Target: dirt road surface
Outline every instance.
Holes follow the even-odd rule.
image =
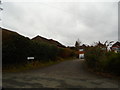
[[[72,60],[68,61],[65,61],[58,64],[43,68],[40,69],[32,70],[24,72],[14,73],[3,73],[3,77],[2,86],[5,88],[120,88],[120,81],[112,78],[107,78],[100,76],[94,74],[88,71],[87,70],[84,66],[84,60]]]

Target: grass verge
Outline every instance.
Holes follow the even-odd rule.
[[[111,78],[112,80],[112,78],[118,80],[120,80],[120,76],[113,74],[115,73],[110,73],[99,71],[98,71],[93,68],[88,67],[85,62],[85,67],[87,70],[88,71],[94,74],[107,78]]]
[[[56,64],[60,63],[61,62],[69,60],[73,60],[73,58],[65,58],[67,59],[57,58],[59,59],[55,61],[51,61],[51,60],[47,62],[37,61],[28,62],[25,64],[18,64],[8,65],[4,67],[3,66],[2,72],[21,72],[31,70],[37,69],[50,66]]]

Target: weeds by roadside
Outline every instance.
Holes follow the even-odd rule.
[[[61,62],[68,60],[72,60],[74,58],[61,59],[63,58],[58,58],[58,60],[56,61],[49,60],[48,62],[38,61],[34,61],[28,62],[24,64],[18,64],[8,65],[5,67],[3,67],[2,72],[20,72],[24,71],[37,69],[49,66],[60,63]]]
[[[86,63],[88,66],[90,68],[97,72],[108,73],[118,75],[120,75],[120,53],[110,52],[112,51],[106,52],[102,51],[100,48],[96,47],[92,47],[88,49],[85,54]]]

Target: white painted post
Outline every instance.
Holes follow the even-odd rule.
[[[33,60],[35,58],[33,57],[27,57],[27,60]]]

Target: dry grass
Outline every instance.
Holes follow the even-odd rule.
[[[2,72],[20,72],[24,71],[37,69],[45,67],[52,65],[57,64],[64,61],[69,60],[73,60],[71,59],[66,59],[58,58],[58,60],[56,61],[40,62],[40,61],[29,62],[25,64],[20,64],[8,65],[5,67],[3,67]]]
[[[2,72],[21,72],[22,71],[35,69],[44,67],[48,66],[59,63],[61,61],[55,61],[43,62],[36,61],[32,62],[29,62],[25,64],[20,65],[22,64],[10,65],[3,68]]]
[[[92,68],[88,67],[90,68],[87,67],[87,69],[88,71],[97,75],[102,76],[107,78],[111,78],[118,79],[120,80],[120,76],[110,73],[102,72],[97,71]]]

